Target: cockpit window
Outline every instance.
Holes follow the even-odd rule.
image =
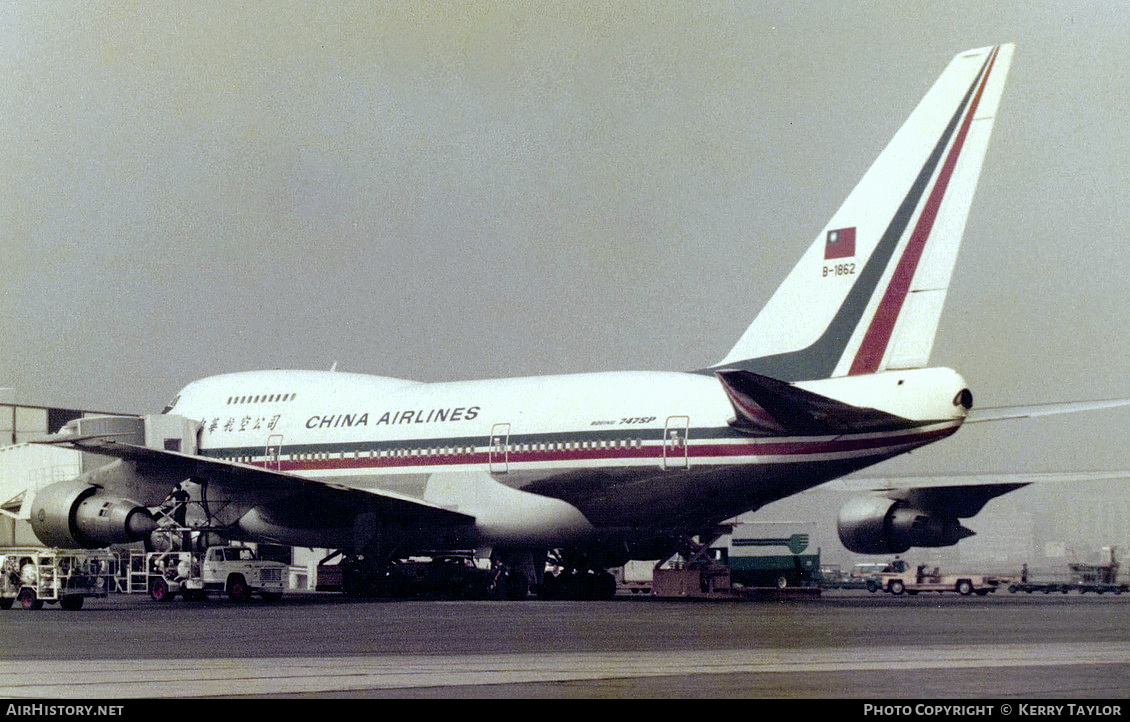
[[[161,413],[163,414],[167,414],[174,409],[180,398],[179,393],[176,397],[165,406]]]

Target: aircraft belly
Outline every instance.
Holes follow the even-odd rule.
[[[430,473],[402,473],[398,474],[380,473],[339,475],[314,477],[343,486],[361,490],[375,490],[391,492],[417,498],[423,498]]]
[[[569,473],[525,485],[524,490],[564,500],[575,507],[597,528],[631,529],[696,528],[713,524],[871,465],[882,459],[871,457],[815,462],[805,461],[783,464],[760,464],[700,466],[682,470],[588,470]]]
[[[484,469],[471,470],[448,470],[431,473],[382,473],[323,476],[326,481],[353,489],[396,493],[474,517],[474,527],[458,533],[461,543],[475,545],[550,545],[580,542],[589,539],[595,529],[580,511],[566,501],[544,495],[528,493],[519,488],[545,474],[490,474]],[[259,509],[241,519],[240,524],[245,530],[255,529],[256,534],[278,538],[290,527],[302,539],[345,536],[347,541],[351,523],[333,506],[327,507],[324,514],[313,503],[275,504],[269,518]]]
[[[336,549],[349,547],[353,539],[353,529],[352,516],[348,519],[339,518],[335,515],[324,514],[322,510],[306,515],[299,513],[299,505],[282,508],[254,507],[239,520],[239,528],[251,538],[259,540],[270,540],[275,543],[302,547]]]

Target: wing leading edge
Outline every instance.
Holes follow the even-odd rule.
[[[405,524],[425,524],[438,527],[463,527],[474,523],[474,517],[417,499],[385,490],[363,489],[235,462],[123,443],[107,437],[94,435],[79,438],[58,435],[33,442],[34,443],[66,446],[77,450],[111,457],[136,464],[140,476],[159,469],[161,478],[204,479],[210,483],[245,493],[293,494],[310,493],[333,496],[340,502],[356,504],[361,509],[377,507]]]

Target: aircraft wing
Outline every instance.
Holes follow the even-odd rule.
[[[892,477],[880,478],[849,477],[831,481],[816,488],[824,490],[863,493],[870,492],[890,499],[904,501],[914,507],[948,512],[959,518],[967,518],[975,515],[992,499],[1033,483],[1079,483],[1091,481],[1124,480],[1130,481],[1130,470],[1114,471],[1014,473]]]
[[[339,500],[363,506],[379,506],[404,522],[451,527],[465,526],[474,523],[474,517],[390,491],[359,488],[268,469],[258,466],[123,443],[104,435],[76,436],[56,435],[30,443],[65,446],[82,451],[113,457],[135,463],[139,474],[145,475],[147,471],[159,471],[159,479],[168,477],[205,479],[217,484],[247,492],[312,492],[336,496]]]

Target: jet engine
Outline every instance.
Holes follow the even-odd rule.
[[[859,497],[848,502],[840,511],[837,522],[840,539],[848,550],[862,554],[900,554],[912,547],[938,547],[951,546],[975,533],[961,525],[955,516],[916,508],[902,501],[879,497]]]
[[[119,543],[129,543],[145,539],[156,527],[156,521],[147,508],[133,501],[103,493],[102,489],[80,480],[51,483],[36,494],[30,516],[30,520],[34,533],[46,546],[68,548],[98,548]]]

